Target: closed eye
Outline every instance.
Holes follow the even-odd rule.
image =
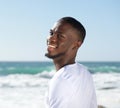
[[[57,37],[61,39],[61,38],[65,38],[65,35],[60,32],[56,32],[56,33],[52,30],[50,30],[50,36],[53,36],[55,34]]]
[[[52,29],[51,31],[50,29],[50,36],[52,36],[54,34]]]
[[[65,38],[65,36],[63,34],[59,33],[57,35],[58,38]]]

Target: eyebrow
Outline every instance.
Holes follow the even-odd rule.
[[[54,32],[52,33],[56,32],[54,33],[65,34],[63,32],[59,31],[55,31],[51,29],[50,28],[50,32]]]

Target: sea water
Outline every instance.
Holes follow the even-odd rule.
[[[45,96],[45,92],[47,91],[48,87],[48,83],[50,79],[51,79],[55,72],[55,70],[54,66],[52,62],[0,62],[0,108],[45,108],[44,102]],[[120,108],[120,62],[79,62],[82,64],[86,66],[91,73],[93,77],[95,86],[98,104],[98,105],[102,105],[106,107],[107,108]]]

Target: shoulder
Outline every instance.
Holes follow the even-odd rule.
[[[50,79],[49,88],[50,92],[54,94],[60,95],[61,94],[66,92],[64,91],[66,91],[70,88],[71,84],[70,83],[67,79],[68,79],[67,76],[66,71],[65,70],[67,69],[63,68],[61,69],[57,72],[55,74],[51,80]]]
[[[65,73],[64,69],[63,71],[59,73],[55,73],[57,74],[51,79],[49,86],[49,100],[51,105],[53,105],[53,104],[57,107],[63,105],[64,102],[64,105],[67,105],[66,102],[69,98],[70,100],[71,95],[73,94],[72,87],[71,83],[70,82],[63,73]]]
[[[94,88],[93,87],[92,78],[90,73],[86,67],[81,64],[77,63],[74,63],[76,64],[66,66],[57,72],[53,78],[52,79],[50,83],[49,90],[49,97],[50,105],[56,105],[56,107],[59,106],[63,105],[64,102],[64,106],[66,105],[70,107],[68,108],[73,108],[75,106],[78,108],[79,106],[83,106],[82,108],[86,108],[88,107],[84,107],[84,104],[87,102],[85,101],[86,99],[89,103],[92,99],[92,93]],[[81,100],[81,104],[80,102]]]
[[[80,80],[89,79],[90,78],[91,79],[92,78],[91,74],[86,66],[85,66],[81,64],[76,62],[74,65],[70,65],[66,66],[64,70],[66,72],[63,73],[63,77],[71,78],[75,78],[74,81],[75,79],[78,80],[76,79]]]

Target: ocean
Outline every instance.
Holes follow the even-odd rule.
[[[55,72],[55,68],[52,62],[0,62],[0,108],[45,108],[44,103],[45,92],[47,91],[48,83],[50,79],[51,79]],[[91,73],[93,77],[94,82],[96,91],[98,105],[101,105],[106,107],[107,108],[120,108],[120,62],[79,62],[82,64],[86,66]]]

